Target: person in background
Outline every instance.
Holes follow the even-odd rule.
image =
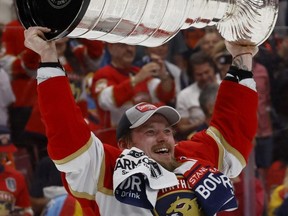
[[[12,89],[9,75],[4,69],[0,61],[0,125],[4,125],[8,127],[10,126],[10,121],[8,109],[16,99],[14,93]],[[5,27],[1,25],[0,26],[0,60],[3,55],[4,55],[4,50],[2,54],[2,27]]]
[[[189,29],[182,30],[175,36],[181,38],[178,40],[182,40],[184,43],[184,48],[182,48],[179,52],[174,54],[173,62],[180,68],[182,72],[181,77],[181,89],[183,89],[192,83],[193,79],[189,73],[188,66],[189,59],[191,55],[200,50],[199,45],[201,39],[204,35],[205,34],[205,30],[200,28],[187,28]]]
[[[181,114],[181,119],[177,126],[177,135],[178,139],[186,139],[189,134],[193,133],[197,127],[204,123],[205,115],[200,107],[199,100],[199,96],[203,88],[209,83],[220,83],[220,80],[218,80],[216,75],[217,69],[213,60],[210,56],[203,52],[197,52],[191,56],[189,61],[190,65],[190,72],[193,76],[195,81],[190,85],[184,89],[177,95],[176,106],[177,111]]]
[[[215,45],[220,41],[224,39],[222,37],[219,33],[218,30],[214,27],[208,27],[210,28],[205,28],[205,33],[203,37],[201,39],[199,43],[200,50],[207,54],[207,55],[211,56]]]
[[[154,59],[158,57],[163,61],[165,67],[167,72],[175,82],[175,96],[172,100],[165,104],[175,107],[176,100],[176,96],[181,90],[182,89],[181,84],[181,73],[182,73],[179,67],[167,60],[169,48],[169,43],[166,43],[156,47],[146,47],[145,52],[146,50],[147,55],[143,56],[141,60],[136,62],[135,65],[141,67],[150,62]]]
[[[11,143],[10,132],[8,128],[4,126],[0,126],[0,161],[1,159],[0,168],[0,216],[9,216],[13,215],[22,216],[33,216],[28,189],[24,175],[16,170],[13,166],[13,159],[11,155],[17,150],[15,146]]]
[[[9,21],[13,20],[17,18],[16,10],[12,1],[8,0],[0,0],[0,12],[1,16],[0,19],[0,23],[1,23],[5,24],[11,22]]]
[[[74,197],[68,194],[63,185],[62,182],[60,173],[53,162],[49,157],[43,157],[37,164],[36,170],[31,184],[30,193],[32,207],[36,216],[82,216],[83,214],[82,210],[80,205]]]
[[[9,109],[11,136],[14,144],[18,147],[22,147],[26,144],[23,143],[23,135],[25,126],[30,116],[32,109],[34,103],[36,99],[36,80],[35,82],[36,71],[40,59],[38,54],[24,47],[24,28],[18,20],[14,20],[4,25],[3,35],[2,39],[3,51],[0,61],[4,69],[9,75],[10,80],[13,92],[15,96],[15,101]]]
[[[269,194],[270,190],[267,185],[268,171],[273,161],[274,141],[272,115],[272,102],[271,97],[270,78],[267,70],[265,66],[259,63],[255,60],[253,65],[253,69],[254,79],[256,83],[256,87],[258,94],[258,126],[256,135],[255,140],[255,161],[257,169],[257,173],[263,185],[263,187],[266,193],[266,207],[269,199]]]
[[[107,48],[111,56],[111,63],[96,71],[95,71],[90,92],[94,99],[96,104],[101,128],[96,132],[99,138],[101,136],[102,141],[117,146],[116,136],[115,134],[117,126],[121,116],[125,110],[142,101],[149,102],[157,105],[168,103],[171,99],[175,97],[175,86],[174,81],[167,71],[161,58],[157,57],[150,62],[139,68],[132,65],[135,55],[136,47],[131,45],[116,43],[115,44],[107,43]]]
[[[74,197],[68,194],[61,194],[63,195],[59,195],[50,200],[46,207],[42,213],[41,216],[83,216],[83,212],[79,203]]]
[[[8,74],[3,69],[0,64],[0,67],[0,110],[0,125],[4,125],[8,127],[10,126],[9,121],[10,120],[9,115],[9,108],[15,101],[15,96],[13,92],[10,84],[10,80]]]
[[[217,83],[209,83],[204,87],[199,96],[199,101],[200,107],[205,115],[205,118],[204,123],[197,128],[196,131],[200,131],[203,129],[208,128],[209,125],[211,120],[214,109],[215,104],[219,87],[219,84]]]
[[[282,179],[282,183],[274,188],[271,193],[269,201],[268,210],[268,216],[283,216],[287,215],[288,209],[288,169],[286,164],[286,170],[284,178]]]
[[[221,41],[217,42],[214,47],[211,55],[219,71],[219,75],[221,80],[225,78],[226,74],[228,71],[232,63],[232,57],[231,55],[226,48],[224,39],[223,41],[222,39]]]
[[[36,167],[32,180],[29,193],[30,194],[31,202],[32,207],[35,214],[35,216],[40,216],[46,206],[50,200],[49,198],[45,196],[44,190],[49,190],[53,192],[53,190],[55,191],[54,196],[55,194],[59,195],[59,191],[62,191],[62,195],[63,193],[63,186],[60,173],[55,166],[55,165],[51,159],[47,156],[48,157],[43,157],[39,162],[38,160]]]

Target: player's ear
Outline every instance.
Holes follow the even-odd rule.
[[[127,140],[123,138],[120,138],[118,142],[118,147],[122,150],[131,148],[129,146],[129,143],[127,143]]]

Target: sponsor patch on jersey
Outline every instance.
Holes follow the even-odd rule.
[[[200,163],[197,163],[195,167],[185,173],[184,175],[187,179],[187,182],[196,194],[198,202],[206,216],[207,215],[213,215],[221,210],[232,210],[237,208],[237,203],[235,198],[234,193],[233,187],[229,178],[225,175],[216,169],[209,166],[204,166]]]
[[[153,207],[149,201],[146,194],[146,185],[144,177],[142,174],[138,174],[131,176],[124,181],[119,185],[115,191],[115,195],[116,199],[123,203],[129,204],[135,206],[148,209],[152,209]]]
[[[139,160],[132,160],[128,158],[119,157],[121,158],[121,160],[117,160],[115,168],[115,170],[120,169],[122,169],[122,174],[126,174],[131,170],[135,169],[136,167],[143,166],[148,167],[146,168],[150,169],[150,177],[156,179],[163,175],[163,174],[160,167],[156,162],[149,159],[149,158],[140,152],[136,153],[138,154],[139,153],[138,157],[135,157]],[[143,156],[145,156],[145,157],[141,157]]]

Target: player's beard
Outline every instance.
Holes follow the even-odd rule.
[[[176,161],[176,160],[173,156],[170,161],[163,161],[165,162],[161,161],[158,161],[159,164],[166,169],[171,172],[173,172],[176,168],[180,166],[180,163]]]

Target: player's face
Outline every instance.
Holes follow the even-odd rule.
[[[160,164],[165,168],[172,171],[177,167],[177,163],[174,157],[174,148],[175,142],[173,134],[173,130],[170,126],[166,118],[159,114],[155,114],[144,124],[139,127],[132,130],[132,142],[134,146],[144,151],[146,155],[150,157],[156,161]]]

